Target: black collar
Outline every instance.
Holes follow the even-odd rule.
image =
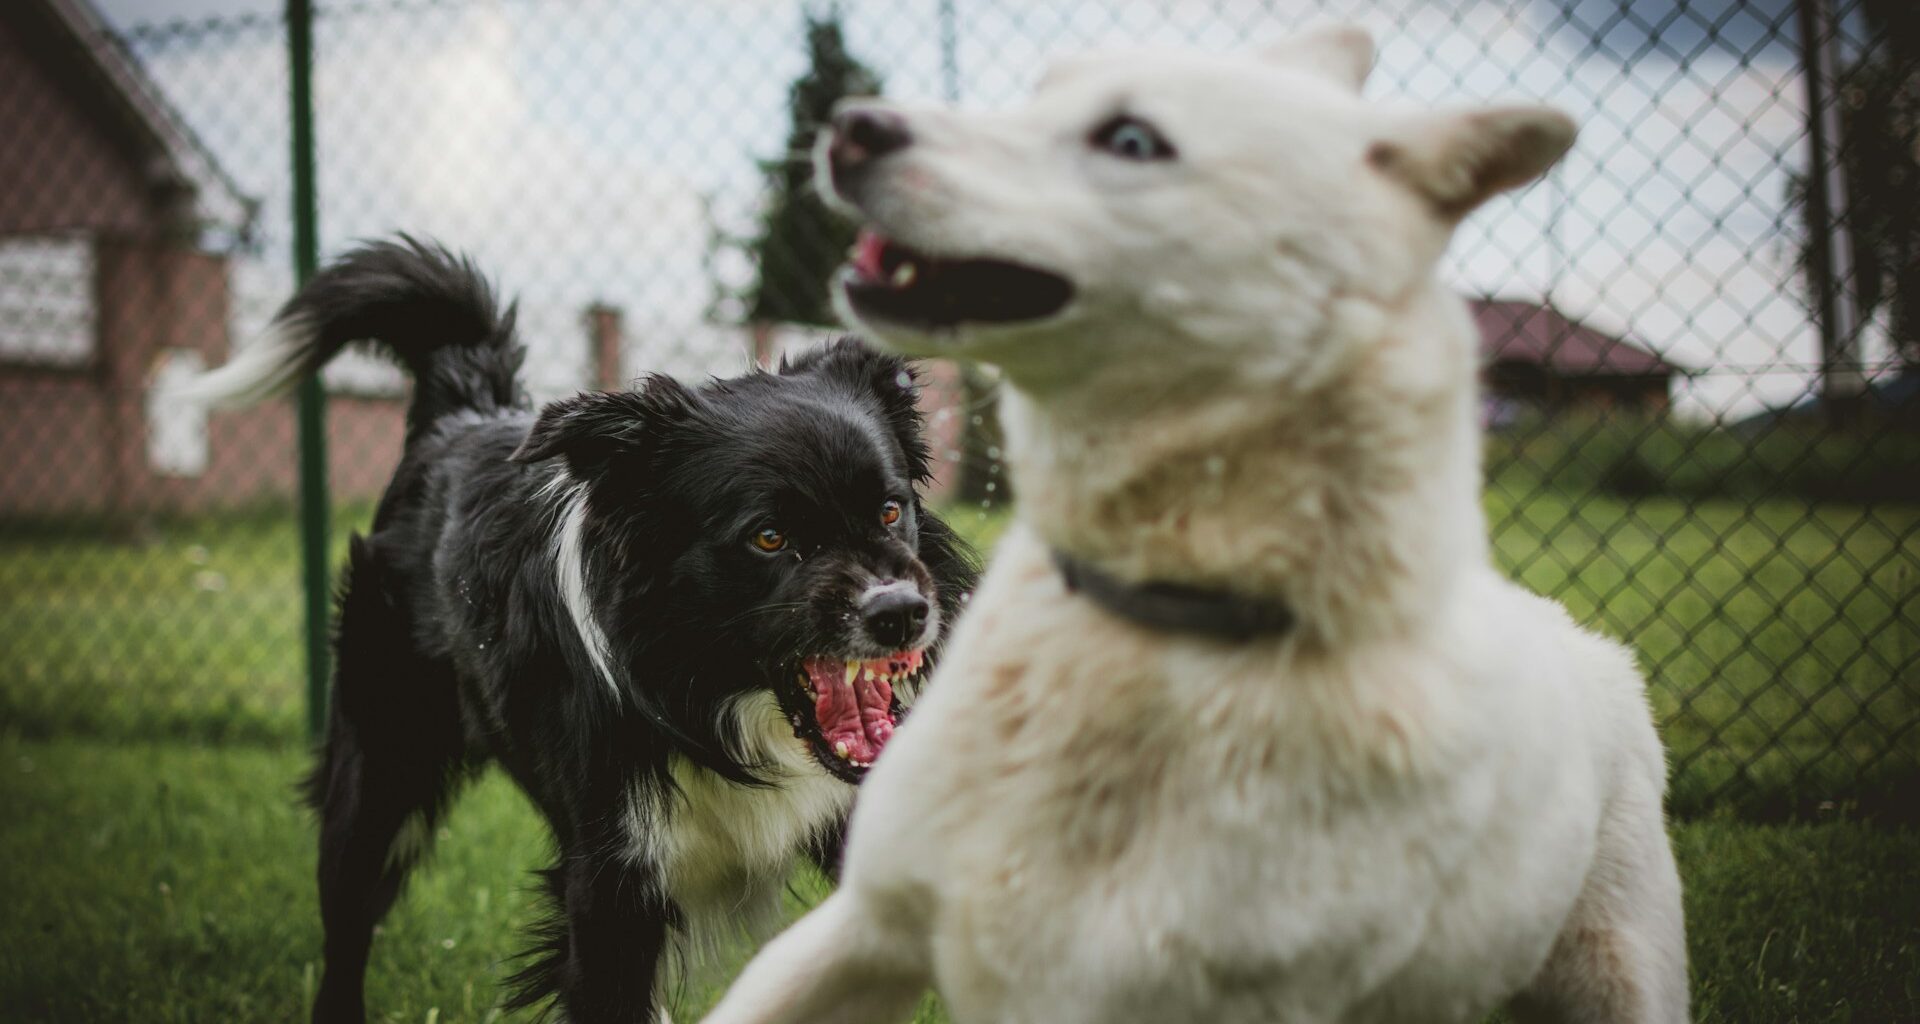
[[[1285,603],[1275,600],[1246,597],[1227,592],[1168,582],[1129,583],[1056,549],[1051,553],[1069,591],[1082,594],[1118,617],[1151,629],[1238,642],[1288,633],[1295,624],[1295,615]]]

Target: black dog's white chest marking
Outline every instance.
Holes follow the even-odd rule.
[[[742,759],[778,767],[777,783],[767,787],[740,786],[676,757],[671,768],[678,794],[668,794],[655,785],[637,785],[630,795],[626,824],[629,857],[650,866],[687,919],[682,951],[697,958],[730,932],[753,932],[774,922],[780,897],[801,853],[820,832],[844,817],[856,792],[853,787],[826,774],[794,736],[771,693],[757,692],[738,699],[730,710],[737,721]]]

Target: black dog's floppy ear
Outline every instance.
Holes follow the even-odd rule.
[[[803,355],[790,363],[783,361],[779,371],[783,374],[812,373],[843,382],[857,392],[877,400],[881,411],[907,459],[912,479],[924,482],[931,474],[930,452],[924,438],[924,425],[917,406],[920,395],[919,381],[910,362],[899,356],[874,350],[853,337],[843,337]]]
[[[648,377],[639,390],[628,392],[585,392],[547,404],[521,444],[509,458],[513,462],[530,463],[564,455],[575,474],[590,475],[602,469],[617,455],[640,452],[650,445],[664,428],[684,417],[698,400],[694,394],[679,382],[663,374]]]

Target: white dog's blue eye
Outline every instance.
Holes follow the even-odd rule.
[[[1172,159],[1175,155],[1174,149],[1151,125],[1137,118],[1122,115],[1108,120],[1095,130],[1090,140],[1093,146],[1111,155],[1127,160],[1146,161]]]

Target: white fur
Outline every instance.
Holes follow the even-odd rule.
[[[1417,115],[1382,110],[1357,96],[1365,60],[1350,31],[1334,29],[1248,60],[1184,54],[1077,61],[1020,110],[991,114],[905,110],[914,144],[888,157],[853,200],[883,233],[937,255],[1004,255],[1062,272],[1077,285],[1074,301],[1049,321],[924,335],[894,323],[865,323],[886,345],[998,363],[1009,385],[1003,406],[1019,516],[955,632],[937,678],[862,787],[841,890],[763,951],[708,1020],[716,1023],[903,1020],[930,983],[959,1023],[1471,1021],[1506,1003],[1524,1020],[1675,1022],[1688,1015],[1679,883],[1662,823],[1665,762],[1632,656],[1491,569],[1481,510],[1472,322],[1434,272],[1455,225],[1476,204],[1543,171],[1572,141],[1571,123],[1543,108]],[[1063,589],[1048,549],[1061,548],[1123,577],[1201,583],[1288,602],[1301,624],[1287,637],[1234,645],[1134,628]],[[1121,107],[1158,125],[1180,154],[1168,163],[1121,162],[1080,142]]]
[[[855,602],[859,604],[863,604],[885,594],[898,593],[905,593],[917,596],[920,592],[917,585],[910,581],[904,580],[893,580],[884,582],[876,582],[866,588]]]
[[[594,613],[593,602],[587,589],[586,562],[583,533],[589,511],[584,483],[572,480],[564,471],[543,487],[542,494],[556,499],[559,519],[555,537],[554,561],[557,587],[565,607],[597,673],[618,701],[622,695],[621,686],[611,667],[611,646]]]
[[[166,389],[159,395],[162,400],[219,407],[239,407],[254,404],[285,392],[297,381],[301,373],[304,354],[310,349],[316,325],[306,317],[284,316],[273,320],[265,333],[243,348],[223,365]]]
[[[731,752],[743,762],[768,766],[778,784],[762,788],[740,786],[676,757],[671,767],[677,794],[661,793],[657,787],[636,787],[630,798],[627,821],[630,857],[659,870],[667,895],[685,912],[685,935],[673,947],[677,958],[662,965],[663,981],[717,950],[729,939],[739,936],[763,937],[778,918],[781,897],[800,852],[813,837],[845,815],[855,789],[825,773],[793,733],[774,696],[761,689],[737,699],[730,709],[740,741]]]

